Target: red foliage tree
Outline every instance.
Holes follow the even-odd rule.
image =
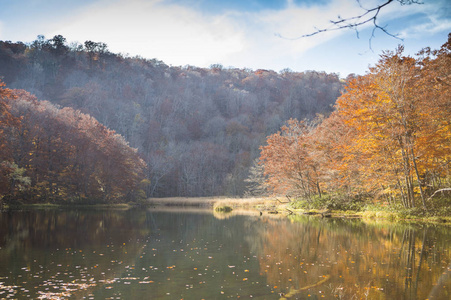
[[[11,159],[21,168],[26,169],[26,174],[31,180],[31,187],[21,195],[23,200],[31,202],[45,201],[56,202],[114,202],[137,199],[145,165],[144,161],[139,157],[136,150],[129,147],[122,136],[108,129],[93,118],[76,110],[69,108],[59,108],[46,101],[38,101],[35,97],[24,91],[10,91],[16,100],[6,103],[10,108],[11,116],[21,117],[22,122],[20,127],[11,126],[5,136],[8,142],[15,150]]]

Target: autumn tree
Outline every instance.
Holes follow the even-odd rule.
[[[364,194],[375,197],[382,197],[391,204],[400,204],[407,208],[421,207],[428,210],[428,198],[440,191],[448,190],[450,185],[450,151],[451,143],[450,132],[451,98],[450,89],[451,77],[450,72],[451,58],[451,34],[449,40],[438,50],[423,49],[417,59],[403,55],[402,46],[393,52],[385,51],[378,62],[365,76],[349,77],[344,93],[337,101],[334,112],[328,118],[321,118],[310,127],[304,123],[291,120],[281,131],[268,137],[267,146],[263,146],[260,159],[264,165],[264,171],[268,178],[267,182],[275,192],[284,194],[291,193],[309,199],[315,185],[320,196],[322,191],[333,192],[340,192],[350,197]]]
[[[20,118],[14,116],[11,112],[11,107],[9,103],[10,101],[14,101],[15,97],[12,90],[5,88],[5,84],[0,79],[0,210],[5,202],[4,195],[14,195],[18,191],[23,190],[30,183],[29,178],[24,175],[24,169],[19,167],[14,161],[14,148],[8,139],[7,135],[11,128],[21,126]]]
[[[140,183],[143,178],[145,163],[137,154],[136,150],[129,147],[122,136],[107,128],[90,116],[69,108],[59,108],[46,101],[40,101],[35,97],[24,91],[16,90],[10,92],[15,99],[7,103],[10,107],[11,115],[21,119],[21,126],[10,126],[4,136],[11,147],[15,149],[11,156],[11,160],[18,166],[14,176],[16,183],[19,175],[25,175],[30,178],[30,186],[20,193],[20,200],[28,202],[40,202],[44,201],[61,203],[82,202],[100,202],[107,203],[138,199],[145,195],[140,195]]]
[[[426,188],[429,184],[427,175],[435,172],[432,162],[440,161],[442,166],[449,163],[449,132],[449,117],[445,117],[443,111],[449,104],[449,92],[444,84],[431,86],[432,82],[427,82],[429,61],[424,60],[420,62],[426,67],[421,68],[414,58],[402,56],[402,47],[395,52],[385,52],[376,66],[370,69],[370,74],[351,81],[347,88],[347,92],[337,101],[337,111],[346,118],[346,124],[355,130],[356,135],[352,146],[355,152],[360,152],[364,156],[358,161],[361,168],[361,174],[365,174],[368,189],[380,189],[387,193],[395,193],[399,195],[405,207],[416,207],[416,194],[420,197],[422,206],[426,209]]]
[[[451,159],[451,118],[450,120],[451,111],[451,34],[449,34],[447,42],[438,50],[432,50],[428,47],[419,52],[420,57],[419,62],[421,69],[418,85],[421,87],[418,94],[423,100],[419,109],[423,113],[419,115],[425,118],[423,123],[425,126],[422,134],[418,136],[419,141],[423,146],[423,152],[430,154],[422,159],[424,170],[422,170],[427,189],[432,193],[438,190],[451,187],[451,179],[449,175]],[[428,115],[434,116],[430,119]]]
[[[287,125],[282,127],[280,131],[268,137],[266,146],[262,146],[260,160],[264,167],[264,174],[268,177],[266,184],[272,188],[273,192],[280,194],[291,195],[302,195],[305,199],[310,200],[313,195],[317,194],[321,196],[320,177],[320,171],[318,163],[313,156],[312,145],[312,141],[313,124],[305,121],[298,121],[294,119],[290,119],[287,123]]]

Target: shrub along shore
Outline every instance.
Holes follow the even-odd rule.
[[[334,205],[333,201],[329,201],[326,206],[322,200],[320,205],[315,202],[308,202],[299,199],[295,200],[285,197],[265,197],[243,198],[211,197],[197,198],[172,197],[174,198],[159,198],[149,199],[148,204],[152,206],[212,208],[215,212],[228,213],[232,213],[237,210],[259,211],[261,215],[300,215],[304,214],[323,218],[334,217],[376,219],[385,219],[391,221],[416,221],[451,224],[451,199],[436,199],[431,205],[432,208],[426,211],[422,208],[418,208],[406,209],[402,207],[392,207],[383,202],[375,202],[370,205],[357,201],[352,201],[347,204]],[[440,207],[440,209],[434,209],[434,207]]]

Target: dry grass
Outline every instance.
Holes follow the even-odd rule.
[[[152,198],[148,200],[151,205],[156,205],[151,211],[175,211],[179,210],[189,214],[190,212],[197,213],[213,213],[214,217],[220,219],[224,219],[240,215],[277,218],[284,217],[288,211],[285,210],[286,201],[275,198],[265,197],[267,198],[238,198],[216,197],[184,198],[185,197],[173,197],[169,198]]]
[[[231,198],[221,199],[217,201],[214,205],[214,207],[222,206],[226,206],[230,207],[234,209],[238,208],[249,209],[255,209],[260,211],[277,210],[282,203],[276,198],[263,197],[265,198]]]
[[[183,197],[169,197],[167,198],[152,198],[148,199],[149,204],[154,205],[170,206],[183,207],[187,206],[188,207],[212,207],[217,200],[216,198],[212,197],[187,198]]]
[[[151,205],[173,206],[184,207],[214,207],[212,208],[221,207],[231,207],[232,209],[241,208],[249,209],[266,210],[275,210],[281,203],[280,199],[267,197],[263,198],[238,198],[216,197],[202,197],[196,198],[174,197],[168,198],[151,198],[148,200]]]

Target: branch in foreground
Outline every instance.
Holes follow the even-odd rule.
[[[436,194],[441,192],[450,191],[451,193],[451,188],[442,188],[444,189],[440,189],[434,192],[427,200],[428,201],[433,198]]]
[[[376,30],[380,30],[384,33],[394,38],[398,39],[402,41],[398,34],[394,34],[390,32],[386,29],[386,26],[382,26],[378,24],[378,18],[381,10],[390,4],[396,2],[393,0],[387,0],[383,3],[375,7],[367,9],[362,6],[361,0],[356,0],[360,7],[365,11],[361,14],[353,17],[347,18],[337,17],[337,20],[331,20],[330,23],[335,27],[323,28],[319,28],[315,27],[315,31],[308,34],[305,34],[295,38],[287,38],[277,33],[276,36],[287,39],[291,40],[295,40],[308,37],[314,36],[324,32],[335,31],[346,29],[351,29],[355,30],[358,38],[359,38],[358,28],[368,23],[373,23],[373,28],[371,37],[369,41],[370,43],[370,49],[371,47],[371,41],[374,36]],[[423,3],[418,0],[396,0],[400,5],[421,4]]]

